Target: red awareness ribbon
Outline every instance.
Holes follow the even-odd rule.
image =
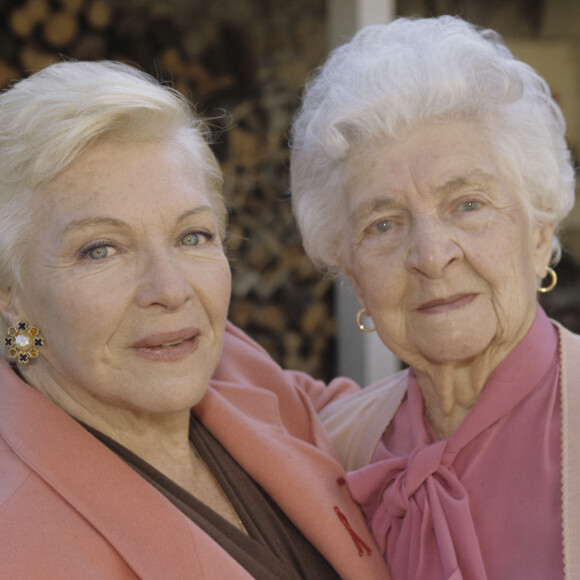
[[[334,506],[334,510],[337,514],[341,522],[345,527],[351,536],[351,537],[357,549],[361,558],[366,550],[367,555],[370,555],[372,551],[370,547],[362,540],[352,528],[346,517],[340,510],[338,506]]]

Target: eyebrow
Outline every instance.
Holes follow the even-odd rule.
[[[86,218],[72,221],[68,223],[63,232],[65,234],[72,230],[79,229],[86,229],[101,225],[109,225],[121,230],[125,230],[129,228],[128,224],[125,222],[116,218],[96,216],[94,217]]]
[[[207,205],[203,205],[198,207],[187,210],[181,214],[177,221],[178,223],[192,216],[203,214],[210,214],[217,219],[216,211],[211,206]]]
[[[466,175],[463,175],[452,177],[447,181],[435,188],[434,193],[439,195],[449,193],[468,186],[477,185],[481,183],[490,182],[495,184],[499,182],[499,178],[494,175],[478,169]]]
[[[454,193],[461,193],[465,189],[467,194],[474,193],[479,190],[481,194],[483,191],[489,196],[496,199],[503,186],[501,177],[493,173],[489,173],[479,169],[477,169],[467,174],[451,178],[433,190],[434,195],[441,198]]]
[[[78,229],[86,229],[102,225],[108,225],[123,231],[127,231],[131,228],[125,221],[115,218],[107,216],[96,216],[70,221],[65,228],[63,233],[65,234],[71,230]],[[205,205],[184,211],[177,219],[177,224],[192,216],[209,213],[216,218],[215,212],[211,206]]]
[[[351,214],[351,222],[355,223],[367,216],[371,215],[375,212],[380,210],[387,209],[394,206],[393,201],[387,197],[381,197],[370,200],[359,205]]]

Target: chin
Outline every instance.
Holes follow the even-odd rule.
[[[418,349],[421,356],[430,361],[437,364],[455,363],[463,361],[472,361],[483,355],[488,349],[494,337],[486,338],[481,336],[477,339],[474,332],[468,333],[461,332],[452,336],[447,336],[443,332],[439,337],[432,340]]]

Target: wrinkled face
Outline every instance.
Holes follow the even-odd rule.
[[[537,278],[542,278],[550,258],[552,227],[534,228],[519,195],[502,176],[500,164],[480,125],[454,122],[443,125],[431,125],[415,132],[405,140],[373,149],[369,158],[352,159],[349,169],[351,177],[347,191],[351,240],[349,274],[361,303],[371,317],[383,342],[407,363],[423,368],[429,365],[465,361],[473,357],[488,356],[501,360],[523,337],[535,318]]]
[[[27,380],[70,413],[81,407],[97,415],[116,409],[139,414],[171,413],[192,407],[203,395],[220,356],[230,293],[230,271],[218,232],[218,224],[202,182],[191,170],[183,153],[171,144],[126,144],[100,143],[88,151],[40,192],[35,212],[39,217],[29,236],[27,259],[23,268],[22,289],[14,289],[8,297],[11,322],[22,318],[40,328],[46,343],[38,358],[22,369]]]

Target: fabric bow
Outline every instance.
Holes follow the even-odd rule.
[[[386,557],[395,580],[410,579],[483,580],[487,578],[477,536],[471,515],[468,496],[453,469],[452,462],[456,454],[446,452],[447,441],[443,440],[418,447],[408,456],[382,460],[346,476],[351,489],[359,490],[354,499],[360,503],[366,513],[375,513],[370,522],[373,534]]]

